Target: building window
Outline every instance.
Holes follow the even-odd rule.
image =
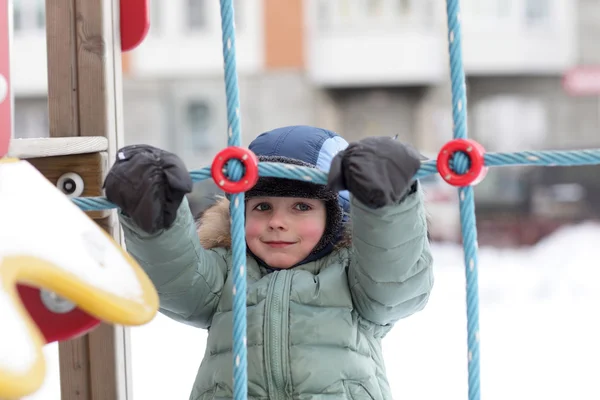
[[[326,31],[330,28],[332,15],[332,0],[317,0],[317,11],[316,9],[317,16],[317,24],[320,31]]]
[[[48,107],[48,102],[46,98],[41,99],[37,98],[20,98],[14,100],[14,138],[32,138],[49,137],[49,132]]]
[[[348,0],[338,0],[338,6],[337,13],[338,11],[340,17],[347,19],[351,16],[352,10],[352,8]]]
[[[160,8],[160,0],[150,0],[150,33],[157,36],[160,32],[161,27]]]
[[[244,7],[243,5],[243,1],[239,0],[234,0],[234,9],[235,25],[236,31],[240,31],[243,27],[243,21],[242,17],[244,14],[242,8]]]
[[[23,17],[22,12],[22,8],[18,0],[16,0],[13,7],[13,30],[16,32],[23,30],[23,23],[22,19]]]
[[[203,0],[188,0],[187,24],[190,30],[199,30],[203,29],[206,25],[207,21],[206,20],[206,2]]]
[[[549,0],[526,0],[525,5],[525,12],[526,20],[528,25],[536,25],[545,22],[549,19],[550,15],[550,4]]]
[[[383,1],[381,0],[366,0],[364,4],[366,11],[367,15],[372,16],[381,16],[384,10],[383,9]]]
[[[13,8],[13,28],[15,32],[36,31],[45,31],[45,0],[15,0]]]
[[[45,30],[45,0],[38,0],[34,3],[36,3],[35,9],[36,19],[36,28]]]
[[[491,19],[499,19],[509,17],[513,6],[511,0],[470,0],[463,7],[464,10],[468,10],[470,14],[473,14],[474,16],[483,17]]]
[[[473,107],[474,122],[473,127],[478,140],[490,151],[506,152],[515,151],[526,148],[540,148],[548,138],[549,131],[547,111],[543,99],[533,97],[529,98],[518,96],[498,95],[479,100]]]
[[[411,1],[409,0],[396,0],[397,9],[399,13],[400,16],[407,16],[410,14],[411,10]]]
[[[212,121],[211,110],[209,104],[203,101],[193,100],[186,105],[186,124],[191,146],[194,152],[200,152],[208,150],[212,147],[210,140],[210,136]]]
[[[415,18],[423,27],[429,28],[433,28],[435,25],[435,10],[434,1],[430,0],[423,0],[417,1],[413,0],[408,8],[409,12],[411,12],[411,8]]]

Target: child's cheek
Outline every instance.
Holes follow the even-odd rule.
[[[249,218],[248,220],[247,218],[245,230],[247,240],[249,240],[259,236],[260,231],[260,227],[259,225],[255,219]]]
[[[302,231],[301,235],[305,240],[309,240],[316,243],[320,240],[323,234],[325,229],[324,224],[315,223],[305,224],[302,225]]]

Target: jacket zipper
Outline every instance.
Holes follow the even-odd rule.
[[[267,360],[267,379],[270,399],[283,399],[287,397],[286,392],[286,377],[289,366],[288,363],[288,326],[289,322],[288,318],[289,310],[289,286],[291,275],[288,271],[278,271],[274,273],[268,289],[265,314],[265,341],[264,346],[265,360]]]

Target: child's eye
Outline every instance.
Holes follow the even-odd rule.
[[[308,211],[312,209],[311,206],[305,203],[298,203],[293,207],[299,211]]]
[[[255,210],[260,211],[266,211],[270,209],[270,207],[268,203],[258,203],[254,208]]]

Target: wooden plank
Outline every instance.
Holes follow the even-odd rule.
[[[114,159],[117,149],[122,146],[122,118],[121,59],[118,16],[119,0],[46,0],[50,133],[50,137],[73,136],[104,136],[108,142],[108,151],[104,153],[104,160],[94,160],[101,169],[103,178]],[[131,398],[128,369],[129,365],[127,331],[117,326],[103,325],[91,333],[81,338],[59,344],[59,351],[62,400],[125,400]],[[95,220],[108,231],[121,243],[120,230],[114,220],[112,210],[106,218]],[[100,191],[91,195],[102,195]]]
[[[119,0],[100,0],[96,1],[82,0],[75,0],[77,16],[76,21],[77,42],[78,84],[79,100],[78,104],[80,129],[79,136],[103,136],[109,139],[109,158],[113,159],[117,149],[123,143],[122,122],[122,88],[121,75],[122,63],[118,31],[119,27],[118,14]]]
[[[90,381],[91,399],[96,400],[117,398],[114,388],[115,385],[105,385],[106,382],[112,382],[116,380],[115,366],[117,362],[115,351],[106,351],[115,349],[116,345],[115,341],[117,340],[115,329],[113,325],[102,324],[88,335],[89,354],[90,360],[90,373],[93,378]]]
[[[104,137],[52,137],[48,138],[31,138],[11,139],[8,156],[23,159],[60,156],[103,152],[108,150],[108,140]]]
[[[131,399],[131,394],[125,389],[129,386],[126,378],[132,375],[125,373],[126,366],[125,359],[127,339],[128,330],[119,326],[114,326],[103,323],[91,332],[81,337],[65,342],[59,343],[59,364],[61,379],[61,400],[86,400]],[[111,235],[118,227],[115,221],[114,215],[94,221]]]
[[[47,50],[48,70],[48,95],[49,129],[51,137],[79,136],[78,85],[78,71],[75,20],[75,0],[45,0],[46,20]]]
[[[107,15],[106,8],[111,2],[103,1],[75,0],[77,14],[76,19],[78,79],[80,126],[79,135],[94,134],[92,135],[110,136],[110,131],[113,127],[111,123],[113,102],[107,80],[109,71],[107,70],[109,66],[104,62],[107,55],[106,35],[111,33],[106,31],[106,18],[111,18],[111,14]]]
[[[90,398],[94,400],[113,399],[132,399],[131,377],[130,332],[126,327],[101,324],[97,329],[88,334],[88,352],[90,361],[89,368],[91,377],[90,384]],[[116,216],[113,212],[110,216],[94,221],[113,237],[119,232],[119,228]],[[106,383],[115,381],[114,385],[106,385]]]
[[[73,339],[67,342],[59,343],[59,361],[61,385],[61,399],[64,400],[68,399],[85,400],[91,399],[90,383],[91,377],[90,371],[89,348],[89,334],[79,338]],[[68,374],[62,372],[68,371]]]
[[[133,398],[131,378],[132,374],[132,367],[130,337],[130,329],[120,326],[112,326],[101,324],[98,330],[89,334],[89,354],[93,361],[90,365],[90,373],[95,378],[91,380],[91,398],[95,400],[110,399],[129,400]],[[108,217],[94,221],[114,238],[120,237],[120,227],[114,210]],[[105,382],[113,380],[114,384],[108,391]]]

